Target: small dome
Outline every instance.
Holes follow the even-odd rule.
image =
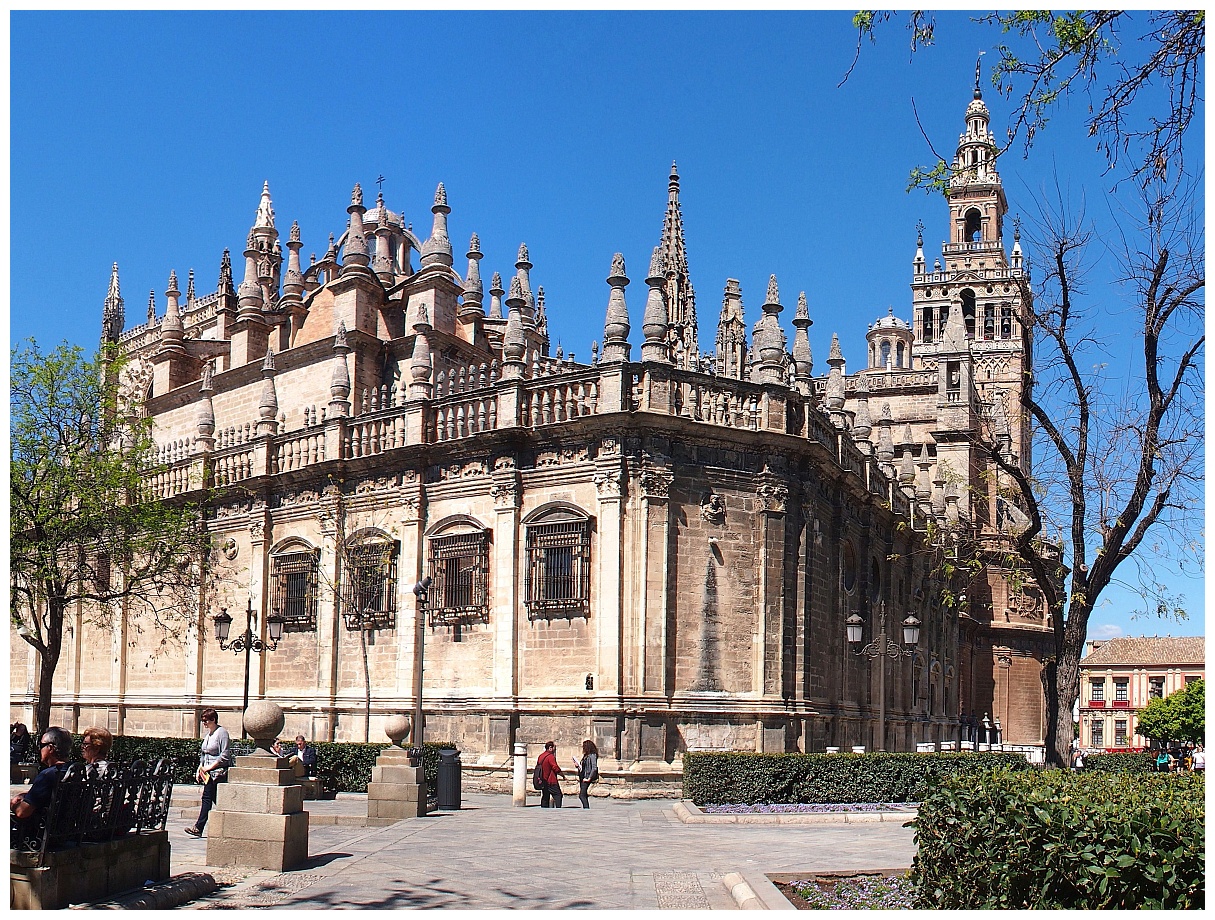
[[[976,116],[981,115],[986,118],[989,117],[989,112],[985,104],[981,98],[975,98],[969,104],[966,110],[966,119]]]
[[[908,331],[911,329],[910,325],[899,317],[893,315],[893,311],[892,307],[888,307],[888,314],[880,318],[872,324],[871,330],[881,330],[894,329]]]

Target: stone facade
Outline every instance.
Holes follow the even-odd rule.
[[[701,353],[674,167],[661,238],[646,272],[640,360],[633,360],[624,258],[612,259],[603,343],[586,363],[550,350],[543,288],[533,289],[526,246],[521,246],[507,287],[494,272],[486,299],[476,234],[457,274],[443,185],[436,192],[430,237],[421,242],[381,199],[368,211],[356,185],[345,231],[318,263],[300,265],[300,228],[292,226],[284,258],[267,185],[246,244],[244,278],[237,289],[226,252],[214,294],[182,298],[171,276],[165,316],[124,332],[116,265],[104,311],[104,335],[132,357],[121,382],[132,409],[154,417],[161,452],[148,489],[161,500],[209,492],[218,574],[200,596],[198,626],[174,643],[124,625],[114,634],[95,634],[79,610],[61,666],[55,719],[128,733],[194,734],[199,708],[239,709],[244,662],[210,639],[210,617],[225,607],[238,618],[250,602],[263,637],[271,614],[288,624],[276,651],[255,656],[251,693],[284,706],[288,733],[338,740],[378,739],[387,718],[413,709],[415,581],[434,578],[425,613],[425,737],[455,742],[469,761],[502,762],[515,740],[597,741],[606,768],[677,762],[686,749],[811,750],[877,743],[879,665],[851,652],[843,622],[856,612],[870,641],[886,615],[892,636],[909,611],[923,622],[916,653],[886,665],[888,749],[957,739],[961,717],[999,716],[1007,742],[1040,743],[1044,731],[1040,664],[1049,635],[1036,595],[996,566],[1020,513],[990,477],[977,438],[1005,442],[1028,470],[1030,439],[1016,396],[1023,355],[1019,282],[1027,277],[1018,241],[1005,256],[1002,218],[1007,210],[984,106],[976,90],[958,150],[944,263],[927,269],[921,237],[913,265],[913,325],[889,314],[869,329],[869,367],[849,376],[834,338],[825,376],[813,377],[806,296],[797,298],[792,349],[780,324],[781,292],[773,276],[748,345],[739,282],[727,279],[714,352]],[[932,533],[977,539],[992,562],[950,605],[928,537]],[[28,705],[34,668],[14,641],[12,697],[16,713]]]

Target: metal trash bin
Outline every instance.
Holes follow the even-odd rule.
[[[459,751],[455,749],[440,749],[439,754],[440,760],[437,779],[437,809],[442,810],[461,810],[461,764]]]

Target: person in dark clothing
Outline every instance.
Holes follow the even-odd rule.
[[[296,776],[301,775],[315,779],[317,771],[317,754],[315,748],[308,744],[303,735],[297,735],[295,739],[295,746],[289,753],[289,757],[296,770]],[[303,773],[298,772],[301,768]]]
[[[28,753],[32,742],[31,736],[26,726],[22,722],[17,722],[12,725],[10,732],[10,765],[16,765],[23,761]]]
[[[39,748],[40,762],[43,768],[35,778],[29,790],[10,799],[10,828],[11,846],[17,846],[22,838],[29,838],[37,836],[56,787],[64,772],[72,755],[73,743],[70,733],[59,727],[51,727],[42,733]]]
[[[573,761],[578,776],[579,786],[578,796],[583,809],[589,809],[589,786],[599,779],[597,764],[598,753],[596,744],[588,738],[582,745],[583,755],[582,759]]]
[[[556,746],[554,741],[547,741],[545,745],[545,749],[538,759],[541,770],[543,785],[541,793],[541,808],[561,808],[563,795],[559,782],[560,778],[564,775],[558,764],[556,753]]]

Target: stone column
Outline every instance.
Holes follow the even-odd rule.
[[[411,734],[409,718],[403,715],[389,717],[385,725],[385,732],[393,743],[379,755],[372,771],[372,779],[367,788],[368,826],[385,826],[405,818],[426,816],[427,810],[427,788],[422,765],[410,752],[400,747],[401,742]]]
[[[253,755],[236,757],[236,765],[230,769],[228,782],[219,786],[216,809],[210,817],[207,840],[207,866],[241,866],[284,871],[299,865],[308,859],[308,813],[303,810],[303,787],[295,783],[289,759],[275,756],[268,748],[283,730],[284,721],[283,710],[270,701],[256,701],[244,712],[244,728],[258,746]]]
[[[598,527],[600,547],[597,569],[598,578],[597,659],[597,691],[602,695],[622,693],[622,618],[621,585],[624,566],[622,547],[622,490],[621,445],[617,438],[605,438],[601,441],[594,477],[599,503]]]
[[[521,499],[520,479],[515,458],[509,455],[500,455],[494,461],[490,493],[494,501],[494,607],[491,618],[493,626],[493,660],[492,677],[494,699],[500,703],[506,702],[513,711],[518,707],[519,635],[521,618],[520,603],[522,588],[520,557],[526,552],[520,544],[520,521]]]

